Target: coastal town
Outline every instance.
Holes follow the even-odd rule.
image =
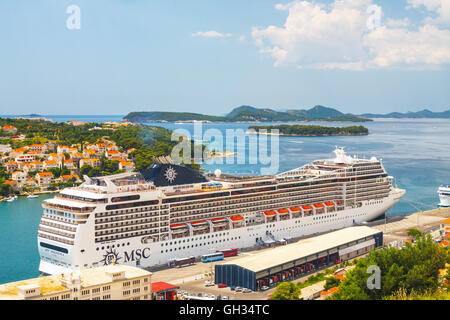
[[[102,137],[97,143],[81,143],[66,145],[50,140],[45,143],[34,143],[13,149],[12,144],[0,144],[0,168],[3,178],[0,182],[0,200],[7,201],[18,195],[33,195],[43,193],[54,192],[68,186],[72,186],[82,183],[84,175],[97,170],[105,161],[114,165],[118,172],[129,172],[134,170],[134,164],[130,155],[136,148],[122,149],[115,142]],[[3,140],[22,141],[26,140],[26,132],[20,132],[16,127],[9,125],[1,126],[0,135]],[[126,123],[108,122],[88,130],[116,130],[121,127],[134,126],[134,124]],[[72,121],[67,124],[74,126],[82,126],[88,123],[77,121]]]

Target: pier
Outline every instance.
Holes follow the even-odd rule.
[[[383,231],[384,235],[384,245],[397,241],[405,241],[409,238],[407,234],[409,229],[416,229],[422,232],[432,232],[439,229],[441,221],[447,218],[450,218],[450,208],[439,208],[431,210],[413,213],[413,214],[402,216],[389,218],[368,223],[367,226]]]

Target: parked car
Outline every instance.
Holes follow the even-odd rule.
[[[227,287],[227,285],[222,283],[219,283],[218,286],[218,288],[223,288]]]
[[[230,288],[233,292],[236,288],[235,286],[230,286]]]
[[[205,298],[208,298],[208,294],[206,292],[204,295]]]
[[[243,288],[242,291],[244,293],[249,293],[253,291],[247,288]]]
[[[242,292],[243,288],[241,287],[236,287],[235,290],[237,292]]]
[[[201,297],[203,296],[202,293],[197,293],[199,294],[196,296]]]
[[[229,297],[228,296],[224,296],[223,295],[222,300],[229,300]]]
[[[218,295],[217,298],[217,300],[222,300],[222,296],[220,295]]]
[[[214,282],[206,281],[205,282],[205,286],[208,286],[206,287],[210,286],[214,286],[215,285]]]
[[[269,289],[269,287],[267,286],[263,286],[259,289],[262,291],[265,291]]]
[[[212,294],[208,297],[211,299],[215,299],[216,298],[214,294]]]

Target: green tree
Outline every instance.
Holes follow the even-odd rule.
[[[270,300],[299,300],[301,293],[301,291],[294,283],[290,282],[282,282],[276,287],[276,291],[272,294]]]
[[[435,244],[430,235],[423,235],[416,238],[415,245],[408,243],[401,250],[396,248],[385,248],[370,252],[368,256],[359,260],[354,269],[348,272],[339,287],[339,292],[333,295],[331,299],[349,300],[354,299],[386,299],[393,295],[397,292],[401,291],[408,295],[414,292],[420,294],[430,290],[436,290],[439,286],[439,269],[443,269],[449,260],[449,255],[445,249]],[[371,275],[367,273],[369,266],[376,266],[380,268],[381,284],[381,289],[369,289],[367,285],[367,279]]]

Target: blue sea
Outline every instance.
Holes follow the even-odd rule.
[[[279,137],[277,173],[295,168],[317,159],[334,158],[333,151],[336,146],[344,147],[348,154],[367,158],[374,157],[381,158],[388,173],[395,178],[398,187],[406,189],[406,196],[388,212],[388,216],[397,216],[435,208],[439,200],[437,193],[439,185],[450,182],[450,149],[448,143],[450,136],[450,119],[378,119],[373,122],[363,123],[371,132],[368,136],[316,137]],[[2,245],[0,260],[0,283],[15,281],[38,276],[39,255],[37,249],[37,228],[40,220],[42,200],[49,196],[42,196],[38,199],[20,198],[13,203],[0,202],[0,238]],[[206,140],[204,134],[214,129],[224,136],[222,142],[225,151],[227,148],[226,129],[246,131],[251,124],[202,124],[202,134],[194,133],[194,124],[156,123],[154,125],[163,127],[173,130],[184,129],[191,133],[193,139]],[[208,173],[218,169],[225,173],[261,174],[261,168],[269,166],[261,163],[249,164],[248,155],[246,164],[237,164],[235,159],[227,159],[235,163],[227,164],[225,159],[217,160],[225,162],[201,165]],[[120,121],[123,116],[43,116],[57,122],[75,120],[101,123],[108,121]],[[354,125],[347,123],[319,123],[319,125],[342,126]],[[234,151],[249,153],[249,143]]]

